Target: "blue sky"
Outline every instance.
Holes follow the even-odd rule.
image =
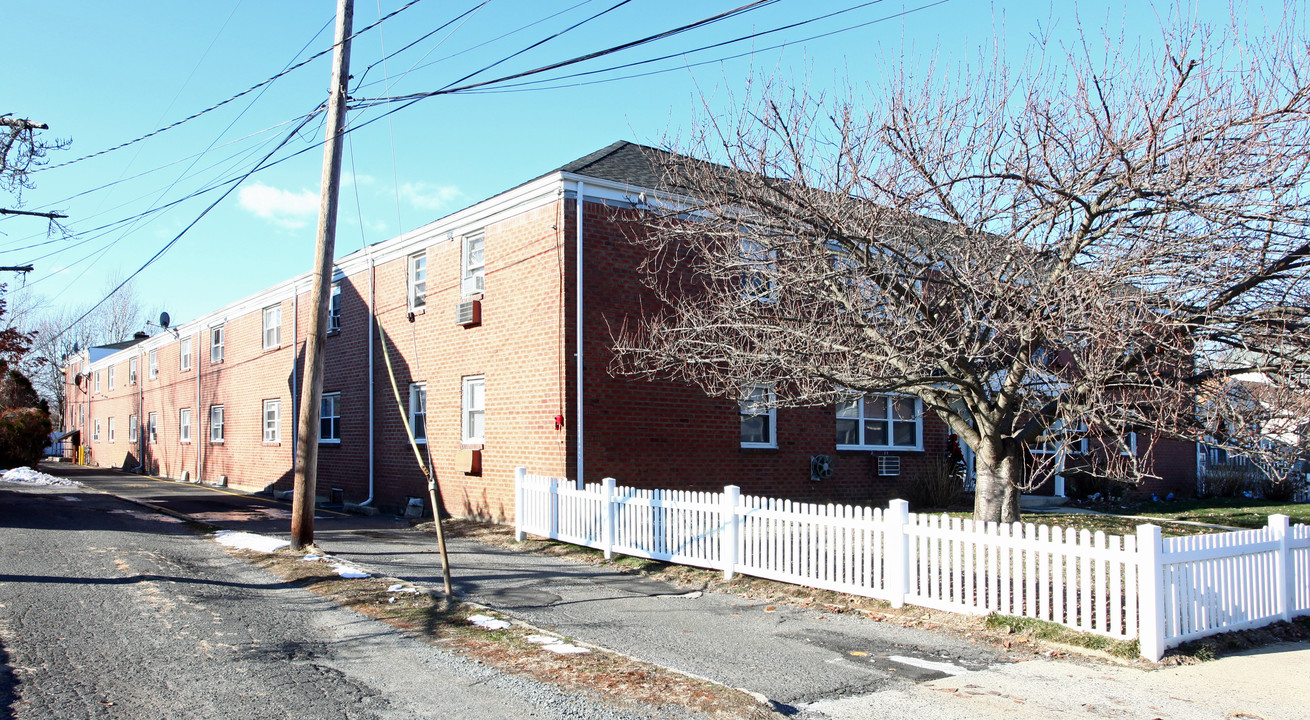
[[[976,58],[978,49],[1001,37],[1010,56],[1021,59],[1044,29],[1065,40],[1076,30],[1075,6],[1087,28],[1154,36],[1157,10],[1144,2],[896,1],[782,0],[716,24],[541,77],[551,78],[674,54],[660,62],[524,88],[433,97],[383,117],[397,103],[354,112],[346,151],[337,256],[422,225],[623,138],[651,145],[688,130],[697,116],[724,107],[752,78],[771,77],[823,87],[874,82],[891,63],[961,62]],[[6,69],[0,80],[0,111],[50,124],[46,137],[71,139],[71,148],[51,155],[53,166],[122,144],[224,101],[331,45],[334,0],[215,0],[195,2],[50,1],[7,4]],[[326,97],[330,62],[326,55],[243,97],[145,141],[34,175],[38,187],[23,194],[25,209],[66,212],[70,239],[47,238],[44,222],[33,218],[0,218],[0,266],[33,262],[25,289],[52,304],[95,302],[116,279],[134,272],[197,217],[218,195],[185,196],[246,172]],[[633,40],[741,6],[748,0],[557,0],[421,0],[355,39],[352,56],[353,96],[373,98],[436,90],[609,8],[608,12],[472,78],[491,79]],[[137,293],[147,306],[166,308],[176,321],[185,321],[301,272],[312,263],[323,128],[321,114],[288,140],[275,159],[301,153],[253,175],[138,277]],[[356,0],[356,31],[407,5],[409,0]],[[847,9],[834,17],[705,52],[690,50]],[[1228,2],[1197,0],[1193,9],[1202,18],[1227,18]],[[1255,26],[1283,3],[1251,3],[1244,12]],[[16,199],[0,192],[0,206],[15,207]],[[25,281],[3,277],[13,293]],[[587,85],[655,70],[665,72]]]

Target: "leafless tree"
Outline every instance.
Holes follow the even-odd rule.
[[[1287,17],[1278,31],[1257,38],[1238,27],[1165,22],[1160,41],[1135,51],[1108,37],[1011,67],[994,57],[973,70],[897,76],[862,102],[770,87],[755,92],[735,116],[711,117],[672,153],[656,153],[669,194],[640,240],[648,245],[647,280],[665,307],[618,334],[616,371],[676,377],[730,398],[748,383],[773,382],[779,405],[833,404],[861,393],[899,393],[916,398],[976,452],[976,518],[1017,520],[1019,494],[1043,474],[1026,471],[1036,444],[1091,437],[1090,467],[1105,475],[1135,479],[1151,469],[1123,449],[1129,433],[1215,443],[1245,454],[1294,456],[1302,446],[1274,448],[1256,433],[1221,432],[1222,427],[1259,427],[1250,403],[1215,402],[1236,377],[1257,373],[1269,382],[1268,404],[1306,398],[1310,307],[1310,55]],[[1255,415],[1281,417],[1284,410],[1265,405]]]

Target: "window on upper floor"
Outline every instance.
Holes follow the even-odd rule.
[[[922,414],[920,401],[915,398],[896,395],[867,395],[839,403],[836,409],[837,449],[922,450]]]
[[[485,430],[485,379],[482,375],[463,378],[462,401],[462,442],[472,444],[483,443]]]
[[[776,421],[776,396],[772,386],[764,384],[743,386],[741,400],[739,404],[740,430],[740,445],[744,448],[777,448]]]
[[[277,349],[281,343],[281,327],[282,321],[280,304],[264,308],[263,313],[263,350]]]
[[[462,294],[466,296],[483,292],[485,283],[484,242],[484,234],[480,232],[463,237],[462,241],[461,262],[461,286]]]
[[[767,248],[757,241],[744,238],[741,243],[741,280],[743,299],[750,301],[769,303],[776,302],[778,294],[777,275],[777,251]]]
[[[416,442],[426,443],[426,383],[412,383],[409,390],[409,418],[411,431]]]
[[[326,393],[321,396],[320,430],[319,439],[320,443],[340,443],[341,439],[340,417],[341,401],[341,393]]]
[[[224,325],[218,325],[210,328],[211,354],[211,364],[222,363],[224,359],[225,341],[225,330]]]
[[[129,359],[128,370],[128,381],[130,385],[136,384],[138,377],[138,358],[133,357]]]
[[[150,350],[148,354],[148,379],[154,379],[158,377],[159,368],[158,363],[158,349],[154,350]]]
[[[101,392],[101,371],[96,371],[94,374],[94,388],[95,392]]]
[[[422,252],[409,256],[407,262],[407,308],[412,311],[424,308],[426,303],[426,252]]]
[[[331,287],[327,332],[338,332],[341,328],[341,287],[340,283],[333,283]]]
[[[192,341],[191,337],[185,337],[180,339],[179,344],[179,367],[180,371],[187,371],[191,369],[192,365]]]
[[[111,365],[107,370],[107,386],[110,391],[115,390],[115,383],[116,367]]]

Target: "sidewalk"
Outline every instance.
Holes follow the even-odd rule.
[[[1075,661],[1033,660],[949,635],[712,592],[694,593],[638,576],[454,538],[449,547],[456,593],[559,634],[766,696],[786,714],[799,709],[803,717],[866,718],[931,714],[934,720],[957,718],[1039,718],[1058,711],[1067,717],[1184,718],[1301,718],[1310,699],[1310,643],[1276,646],[1202,665],[1151,672]],[[87,486],[222,527],[285,537],[289,529],[290,505],[268,499],[109,471],[50,465],[43,470],[79,480]],[[316,515],[315,542],[325,551],[378,573],[440,588],[442,571],[433,536],[412,530],[404,519],[381,516],[367,518],[322,511]]]

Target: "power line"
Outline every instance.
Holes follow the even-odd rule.
[[[63,167],[112,152],[135,144],[160,134],[209,113],[259,89],[333,51],[337,45],[333,45],[286,69],[222,101],[175,122],[134,139],[100,151],[55,165],[46,166],[40,170],[51,170]],[[420,2],[423,0],[412,0],[401,7],[351,35],[350,40],[363,33],[367,32]]]
[[[827,18],[846,11],[842,11],[784,27],[740,37],[736,39],[656,58],[622,64],[600,69],[489,88],[477,88],[466,92],[470,94],[486,94],[551,90],[614,82],[644,77],[722,62],[831,36],[906,16],[944,4],[951,0],[938,0],[927,4],[901,11],[887,16],[826,32],[761,48],[752,48],[748,51],[646,72],[601,79],[584,82],[549,85],[564,80],[620,70],[670,59],[751,39],[785,29]],[[875,0],[859,7],[880,3],[884,0]]]

